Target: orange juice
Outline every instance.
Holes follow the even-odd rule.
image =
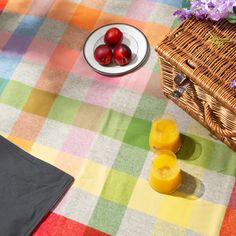
[[[166,194],[174,192],[180,185],[181,183],[181,172],[177,164],[177,160],[175,155],[173,152],[166,150],[162,150],[157,153],[157,154],[153,160],[149,176],[149,182],[152,188],[157,191],[161,193],[166,193]]]
[[[170,119],[158,119],[153,121],[149,138],[149,144],[151,148],[151,149],[156,150],[162,150],[160,149],[170,150],[174,152],[175,153],[180,149],[181,143],[180,134],[175,121]]]

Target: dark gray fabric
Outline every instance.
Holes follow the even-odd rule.
[[[69,175],[51,165],[36,158],[27,153],[1,136],[0,137],[0,236],[25,236],[29,235],[41,220],[62,196],[70,186],[74,179]]]

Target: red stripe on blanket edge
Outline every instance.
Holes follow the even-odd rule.
[[[5,7],[8,1],[9,0],[0,0],[0,11],[4,10]]]
[[[34,231],[32,235],[33,236],[69,236],[67,235],[74,236],[110,236],[110,234],[105,233],[73,220],[55,213],[54,212],[50,212],[43,220],[40,224]]]
[[[236,210],[231,208],[227,208],[226,211],[223,222],[221,227],[220,236],[235,236],[236,234],[236,226],[235,228],[236,222]]]

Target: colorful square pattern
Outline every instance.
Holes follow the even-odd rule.
[[[91,145],[95,137],[95,133],[92,132],[88,130],[75,127],[73,127],[70,131],[69,135],[66,138],[66,140],[63,146],[63,151],[65,151],[74,155],[81,156],[79,157],[84,157],[86,156]]]
[[[73,123],[78,112],[80,106],[80,102],[75,100],[61,96],[57,96],[49,113],[48,116],[50,119],[54,119],[61,122],[70,124]]]
[[[100,198],[94,210],[94,212],[89,222],[89,226],[93,227],[102,231],[104,231],[112,235],[116,235],[115,234],[118,230],[121,221],[125,212],[125,206],[120,205],[104,199]]]
[[[0,98],[1,103],[4,103],[13,107],[20,109],[22,109],[24,105],[27,101],[29,97],[32,90],[31,87],[28,86],[17,81],[11,80],[13,81],[9,81],[4,90]]]
[[[34,36],[28,35],[13,33],[3,48],[2,51],[8,54],[9,54],[20,57],[27,51],[27,49],[32,41],[33,37]]]
[[[220,142],[212,139],[208,131],[163,95],[161,84],[161,68],[154,49],[171,29],[181,23],[173,17],[173,12],[180,7],[188,4],[187,0],[25,0],[0,0],[0,134],[38,158],[72,175],[75,179],[71,188],[34,231],[32,236],[107,236],[111,235],[124,236],[194,236],[210,235],[235,236],[236,208],[236,154]],[[150,44],[150,54],[146,62],[137,70],[123,76],[111,77],[98,74],[89,67],[83,56],[83,46],[86,39],[93,30],[105,24],[118,22],[133,25],[145,34]],[[170,114],[175,118],[181,132],[182,148],[177,154],[178,163],[182,170],[182,185],[175,194],[166,195],[153,191],[148,182],[150,167],[155,154],[150,151],[148,142],[152,119],[165,114]]]
[[[136,182],[136,178],[125,173],[120,172],[112,169],[109,175],[105,184],[102,192],[101,195],[103,198],[117,203],[126,206],[129,201],[131,195]],[[115,186],[115,188],[112,187]]]
[[[34,88],[31,93],[29,98],[26,103],[23,109],[24,109],[25,112],[29,112],[35,114],[46,117],[48,114],[55,99],[56,99],[56,95],[51,93],[47,92],[37,89]]]

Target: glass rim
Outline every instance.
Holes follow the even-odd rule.
[[[160,120],[169,120],[173,121],[176,125],[177,127],[177,122],[175,117],[173,115],[165,114],[164,115],[156,116],[156,117],[152,119],[152,123],[153,122]]]
[[[172,150],[166,149],[159,149],[158,151],[157,149],[153,158],[154,159],[160,155],[162,153],[170,154],[172,156],[177,160],[177,156],[176,155]]]

